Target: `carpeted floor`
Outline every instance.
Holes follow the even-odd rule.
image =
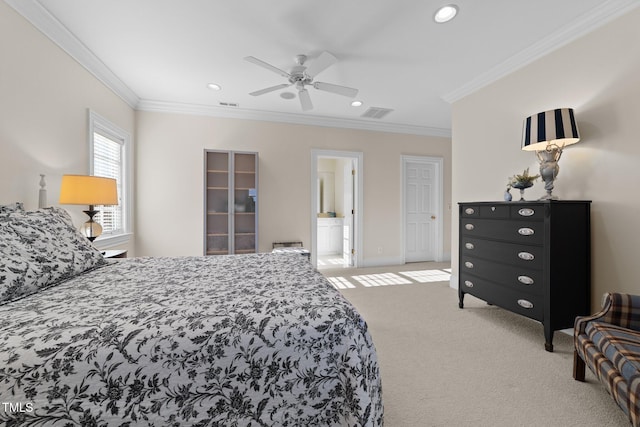
[[[541,324],[493,306],[467,295],[464,309],[458,309],[457,291],[449,287],[447,264],[420,263],[388,268],[321,270],[359,310],[367,321],[378,352],[382,376],[386,427],[471,426],[629,426],[623,413],[589,370],[586,383],[575,382],[572,377],[573,346],[571,336],[561,332],[555,332],[553,354],[544,350],[543,328]]]

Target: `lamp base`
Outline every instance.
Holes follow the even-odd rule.
[[[554,144],[547,146],[545,150],[535,151],[540,163],[540,175],[545,184],[546,195],[540,198],[539,200],[558,200],[557,196],[552,195],[552,191],[554,187],[554,182],[559,172],[559,167],[558,162],[562,153],[562,148]]]
[[[102,229],[101,225],[93,220],[93,217],[100,211],[94,210],[93,205],[89,205],[89,210],[82,211],[89,216],[89,220],[84,223],[80,228],[80,232],[92,242],[98,237],[102,234]]]
[[[549,190],[546,195],[543,196],[538,199],[538,200],[542,201],[543,200],[558,200],[560,199],[556,196],[551,194],[551,190]]]

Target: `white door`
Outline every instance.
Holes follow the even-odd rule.
[[[438,188],[439,184],[437,171],[438,165],[434,163],[428,162],[405,160],[404,165],[405,215],[405,262],[436,261],[437,225],[439,211],[438,200]]]
[[[355,169],[354,160],[349,160],[344,162],[343,170],[344,172],[344,188],[343,192],[344,196],[344,216],[343,231],[342,235],[343,239],[343,243],[342,247],[343,253],[343,262],[345,267],[349,267],[354,265],[353,257],[354,241],[354,221]]]

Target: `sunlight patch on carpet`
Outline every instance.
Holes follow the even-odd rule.
[[[347,279],[344,277],[327,277],[328,281],[337,289],[342,289],[355,288],[356,286]]]
[[[445,281],[449,281],[451,274],[445,270],[419,270],[417,271],[412,271],[400,272],[399,274],[410,278],[420,283],[437,282]]]
[[[365,287],[384,286],[404,284],[411,284],[412,282],[396,274],[392,273],[384,273],[380,274],[373,274],[352,276],[353,279],[361,283]]]

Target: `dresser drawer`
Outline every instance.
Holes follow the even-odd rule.
[[[494,219],[508,219],[510,215],[510,206],[502,204],[490,205],[486,205],[466,205],[462,207],[461,212],[461,217],[479,218]]]
[[[504,220],[500,221],[476,218],[462,218],[460,222],[460,234],[463,236],[482,237],[516,243],[529,244],[542,244],[544,239],[544,222],[531,222]]]
[[[490,240],[477,239],[466,236],[462,236],[461,241],[461,249],[463,256],[471,256],[503,263],[519,267],[535,269],[542,269],[543,265],[543,247],[502,242]]]
[[[543,274],[541,269],[529,269],[508,265],[468,256],[462,256],[460,264],[460,272],[473,275],[504,286],[517,291],[530,293],[540,295],[543,293],[542,285],[543,281]]]
[[[539,321],[543,321],[543,297],[540,295],[536,295],[510,289],[483,279],[482,279],[464,273],[460,275],[460,282],[459,284],[461,292],[473,295],[489,303],[528,317]]]
[[[545,207],[542,205],[535,205],[522,204],[518,205],[514,205],[510,206],[510,217],[513,219],[524,219],[538,221],[542,221],[544,218],[545,212],[544,214]]]

